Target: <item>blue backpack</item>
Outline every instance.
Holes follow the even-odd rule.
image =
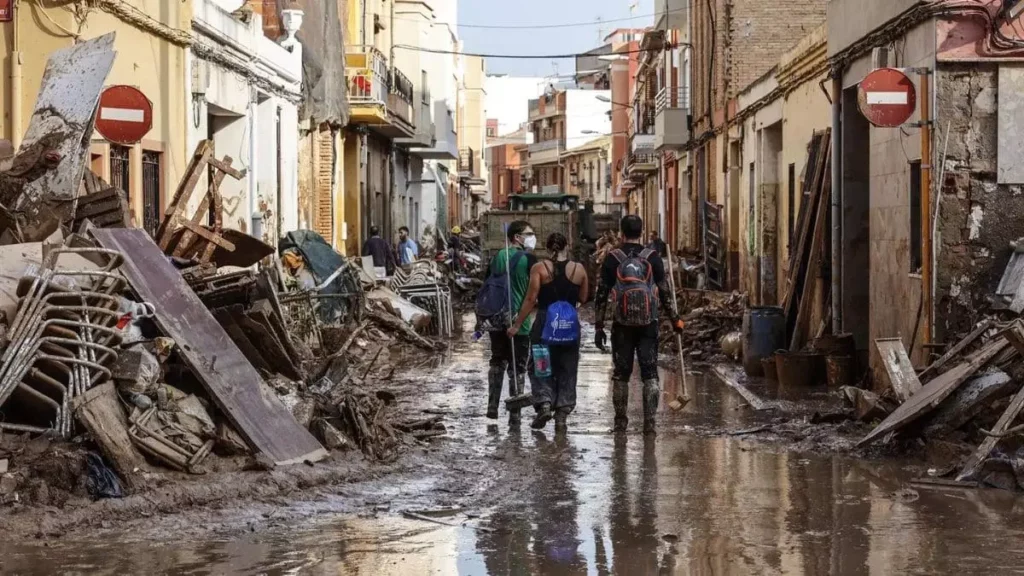
[[[506,269],[498,272],[494,263],[492,264],[489,276],[477,296],[476,309],[476,331],[483,332],[505,332],[512,324],[512,308],[510,300],[510,286],[509,281],[510,271],[514,270],[521,258],[525,257],[525,252],[520,250],[508,258]]]
[[[564,301],[559,301],[548,307],[541,338],[544,343],[550,345],[574,344],[580,340],[580,324],[576,307],[568,302]]]

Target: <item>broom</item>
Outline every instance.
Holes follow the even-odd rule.
[[[685,363],[684,352],[681,334],[676,333],[675,337],[680,367],[679,367],[682,383],[681,392],[677,392],[677,398],[670,402],[669,407],[674,411],[681,411],[691,400],[687,390],[686,370]],[[669,282],[672,293],[672,306],[674,315],[679,318],[677,299],[677,294],[674,279],[673,255],[670,253],[667,258],[668,262]]]
[[[506,410],[510,411],[519,410],[531,406],[533,402],[532,394],[525,392],[517,396],[507,398],[505,402]],[[512,320],[512,302],[511,269],[511,255],[509,251],[508,236],[506,227],[505,241],[506,267],[508,298],[510,317],[510,323]],[[518,383],[518,377],[515,350],[515,342],[513,337],[511,341],[513,374],[516,384]]]

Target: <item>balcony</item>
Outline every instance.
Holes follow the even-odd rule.
[[[345,55],[347,92],[351,108],[351,122],[365,124],[372,130],[388,138],[408,138],[414,135],[415,128],[412,107],[414,97],[413,84],[399,70],[390,67],[385,56],[376,48],[368,46],[347,46]]]
[[[656,135],[652,132],[650,133],[637,133],[633,134],[631,142],[631,150],[634,155],[643,154],[653,154],[656,150]]]
[[[564,92],[544,95],[537,99],[529,100],[528,107],[529,112],[528,121],[534,121],[554,117],[565,113],[566,102]]]
[[[479,185],[485,182],[481,176],[482,164],[478,155],[479,151],[469,148],[464,148],[460,150],[458,166],[460,180],[471,185]]]
[[[415,132],[415,120],[413,112],[415,100],[414,84],[400,70],[393,68],[390,73],[390,82],[387,108],[391,119],[396,128],[404,132],[400,137],[412,137]]]
[[[680,149],[690,140],[689,120],[690,106],[688,99],[688,89],[682,87],[664,88],[658,93],[656,101],[655,132],[654,148],[659,152],[667,150]]]
[[[657,154],[651,153],[634,153],[629,155],[626,166],[626,173],[631,180],[638,181],[642,181],[647,178],[649,174],[657,172],[659,165],[659,158]]]
[[[431,110],[430,96],[429,92],[415,92],[413,100],[413,107],[415,111],[414,122],[415,129],[411,137],[395,138],[394,141],[396,145],[412,149],[431,148],[435,145],[435,127]]]
[[[427,109],[432,109],[434,129],[433,141],[430,146],[418,149],[414,152],[421,158],[435,160],[459,160],[459,151],[457,147],[457,135],[453,113],[445,101],[439,100],[432,103]]]
[[[558,162],[561,154],[565,148],[565,144],[563,140],[557,139],[553,139],[528,145],[529,165],[538,165],[556,163]]]

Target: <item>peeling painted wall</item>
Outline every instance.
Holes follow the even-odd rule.
[[[938,341],[950,341],[970,330],[989,308],[987,297],[994,293],[1011,254],[1010,242],[1024,236],[1024,186],[997,184],[998,110],[1023,97],[1021,93],[999,91],[999,66],[1021,66],[1009,62],[941,63],[937,77],[937,117],[936,154],[940,162],[947,125],[950,133],[948,151],[945,159],[938,241],[941,245],[937,275],[936,310],[936,330]]]

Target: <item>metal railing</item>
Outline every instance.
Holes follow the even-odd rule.
[[[345,72],[348,88],[349,101],[354,104],[365,104],[386,105],[388,95],[390,91],[390,73],[386,57],[376,48],[369,46],[348,46],[346,50],[346,68]]]
[[[463,174],[467,174],[471,175],[475,174],[474,170],[475,164],[475,151],[471,148],[461,148],[459,155],[459,172]]]
[[[629,154],[628,161],[628,166],[647,165],[656,165],[658,162],[658,155],[656,154],[639,153]]]
[[[664,87],[658,93],[656,99],[656,111],[659,113],[665,109],[689,109],[690,105],[689,100],[689,90],[685,87],[673,87],[675,88]]]
[[[529,152],[540,152],[564,148],[564,142],[560,139],[554,139],[530,144],[528,148]]]
[[[410,105],[415,101],[415,92],[414,85],[405,74],[396,68],[392,68],[391,72],[390,93],[395,95]]]

